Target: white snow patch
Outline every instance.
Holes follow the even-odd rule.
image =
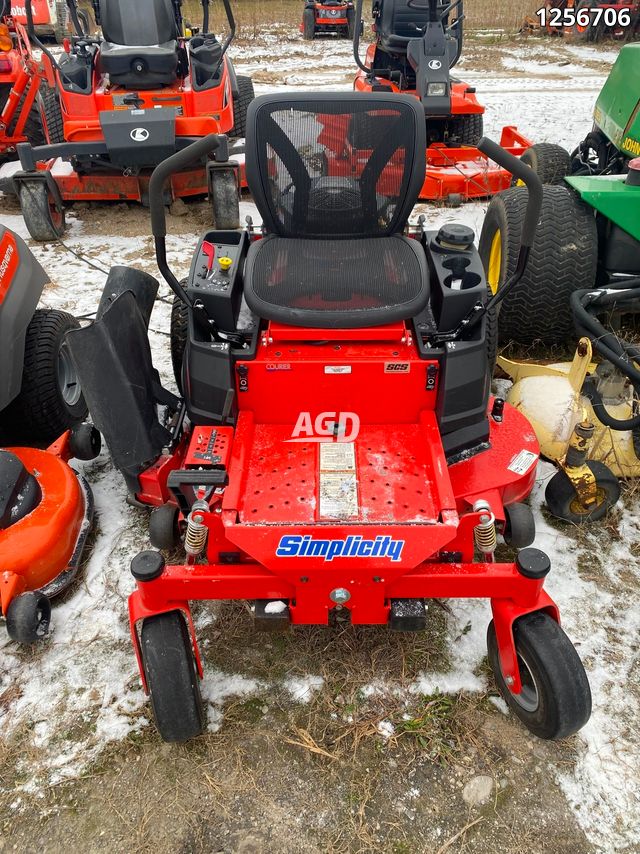
[[[277,600],[268,602],[263,611],[267,614],[278,614],[283,612],[287,609],[287,605],[284,601],[280,600]]]
[[[378,733],[384,738],[382,739],[387,740],[395,735],[395,728],[392,722],[386,719],[379,721],[376,728],[377,728]]]
[[[320,690],[324,686],[324,681],[323,677],[316,675],[309,675],[301,677],[292,677],[284,681],[283,685],[295,701],[303,703],[308,703],[312,698],[314,693]]]

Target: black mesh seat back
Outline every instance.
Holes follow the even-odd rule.
[[[100,0],[101,26],[104,40],[118,45],[141,46],[162,45],[178,38],[179,34],[173,6],[171,0]]]
[[[324,239],[343,239],[389,235],[402,231],[424,182],[426,139],[424,109],[414,97],[381,93],[297,93],[289,95],[262,96],[250,104],[247,120],[246,168],[248,184],[267,230],[282,236]]]
[[[429,294],[426,258],[420,242],[399,235],[389,237],[362,239],[328,240],[285,238],[270,236],[251,245],[248,255],[245,278],[245,296],[248,306],[260,317],[295,326],[319,328],[352,328],[373,327],[412,318],[426,306]]]

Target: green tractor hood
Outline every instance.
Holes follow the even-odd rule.
[[[623,46],[605,84],[598,97],[594,111],[595,123],[620,152],[631,158],[640,156],[640,42]]]
[[[579,194],[583,200],[597,211],[605,216],[640,242],[640,186],[625,185],[625,175],[614,176],[572,176],[565,179]]]

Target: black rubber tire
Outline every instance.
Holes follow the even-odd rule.
[[[525,151],[520,160],[530,166],[544,184],[554,185],[563,184],[565,177],[570,174],[571,162],[571,154],[561,146],[550,143],[536,143]]]
[[[346,14],[347,20],[348,22],[346,35],[350,41],[354,41],[353,40],[355,33],[355,8],[348,8]]]
[[[579,524],[596,521],[604,517],[620,498],[620,485],[618,479],[608,467],[600,461],[588,460],[586,464],[594,475],[599,500],[595,507],[590,510],[576,502],[577,497],[574,487],[566,473],[560,469],[548,482],[545,491],[545,500],[550,513],[555,517],[574,524]]]
[[[190,637],[185,620],[181,612],[173,611],[145,619],[142,624],[141,637],[142,660],[156,725],[163,740],[167,742],[184,742],[202,733],[205,725],[205,715]]]
[[[215,170],[211,175],[210,198],[212,210],[212,224],[218,230],[237,230],[240,226],[240,200],[237,171],[232,168],[221,168]]]
[[[27,117],[23,130],[24,135],[32,146],[37,146],[44,145],[46,141],[42,123],[41,113],[38,104],[37,95]],[[20,100],[19,105],[13,120],[9,125],[8,130],[10,136],[13,133],[22,110],[22,106],[24,102],[24,94]]]
[[[557,740],[570,736],[585,725],[591,715],[591,694],[588,679],[581,661],[572,643],[556,621],[544,612],[535,612],[521,617],[515,621],[513,628],[517,654],[526,664],[533,678],[538,697],[538,706],[533,710],[526,710],[509,690],[503,678],[499,662],[496,637],[493,621],[489,625],[487,636],[488,656],[498,688],[511,710],[530,731],[540,738]]]
[[[182,394],[182,369],[184,353],[186,348],[188,332],[189,311],[187,305],[174,294],[171,314],[170,327],[170,346],[171,358],[174,376],[178,390]],[[183,288],[186,287],[186,280],[179,282]]]
[[[247,112],[249,105],[255,98],[255,93],[252,79],[249,76],[237,75],[238,93],[238,98],[233,102],[234,121],[234,125],[230,133],[230,137],[244,138],[246,134],[246,122]]]
[[[303,12],[303,38],[306,40],[313,40],[315,35],[315,13],[313,9],[305,8]]]
[[[486,336],[487,356],[490,378],[494,373],[497,361],[499,346],[499,331],[497,309],[494,308],[487,311],[486,320]],[[488,290],[488,299],[491,299],[492,295],[490,290]]]
[[[483,114],[470,114],[449,121],[449,136],[455,136],[461,145],[476,146],[483,135]]]
[[[520,549],[531,546],[535,539],[535,521],[533,513],[531,509],[528,505],[518,502],[504,506],[505,514],[505,526],[503,532],[503,537],[507,545]]]
[[[91,23],[90,16],[87,10],[79,9],[77,13],[79,22],[84,36],[87,37],[90,35],[91,29]]]
[[[58,209],[43,181],[37,181],[21,182],[19,186],[19,196],[22,214],[27,228],[32,238],[39,242],[48,242],[57,240],[63,235],[66,227],[64,209]]]
[[[180,540],[178,528],[178,510],[177,506],[169,504],[165,504],[152,510],[149,521],[149,536],[151,543],[156,549],[163,550],[172,550],[179,544]]]
[[[30,591],[19,595],[10,601],[6,615],[6,628],[10,638],[16,643],[27,644],[32,644],[42,639],[48,632],[50,624],[51,606],[48,598],[39,591]]]
[[[66,401],[60,383],[59,362],[62,358],[70,378],[74,371],[64,340],[68,331],[79,328],[79,322],[67,313],[59,310],[37,309],[27,329],[22,384],[18,397],[7,407],[2,416],[3,427],[10,436],[16,435],[40,444],[49,444],[67,430],[82,422],[88,414],[85,400],[81,393],[74,399],[75,392],[69,391]]]
[[[101,453],[102,440],[100,432],[93,425],[86,423],[81,423],[73,428],[71,434],[69,442],[69,447],[72,454],[75,459],[87,461],[95,459]]]
[[[592,23],[581,31],[576,22],[572,28],[571,34],[575,40],[583,42],[593,42],[596,36],[596,28],[594,28]],[[592,0],[580,0],[575,6],[576,15],[581,10],[588,10],[595,7],[597,4],[593,3]]]
[[[499,339],[501,345],[513,341],[528,345],[536,340],[546,343],[560,343],[574,338],[574,327],[569,301],[573,290],[595,286],[598,251],[596,225],[592,210],[567,186],[545,186],[541,217],[524,276],[500,305],[498,313]],[[489,261],[494,237],[499,229],[502,251],[501,269],[497,284],[498,290],[515,271],[527,201],[527,190],[523,187],[514,187],[495,196],[489,204],[479,241],[479,252],[491,286]]]
[[[63,122],[63,118],[58,94],[56,89],[49,86],[45,79],[40,86],[39,95],[42,113],[44,117],[45,133],[50,144],[56,144],[64,142]]]

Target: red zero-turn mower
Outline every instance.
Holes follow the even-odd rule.
[[[169,0],[101,0],[95,3],[96,17],[102,28],[102,40],[79,36],[65,42],[65,51],[58,62],[42,44],[44,65],[55,75],[60,102],[61,134],[54,144],[38,147],[20,146],[19,154],[23,171],[13,177],[29,233],[37,240],[54,240],[64,232],[64,202],[84,200],[147,201],[150,170],[169,155],[212,132],[244,137],[247,105],[253,98],[252,79],[236,75],[227,51],[235,33],[235,23],[229,0],[223,0],[230,31],[222,44],[209,30],[209,0],[203,0],[202,31],[184,37],[180,3]],[[211,165],[205,159],[173,176],[166,190],[166,200],[206,194],[211,183]],[[237,167],[226,169],[227,182],[216,181],[219,197],[212,197],[214,217],[218,227],[238,227],[225,219],[226,204],[238,191]],[[71,16],[80,34],[75,0],[68,0]]]
[[[479,143],[482,150],[522,179],[530,189],[519,262],[510,282],[490,300],[472,229],[451,224],[437,232],[406,225],[424,179],[426,141],[424,110],[416,98],[395,94],[299,93],[258,97],[248,112],[247,181],[263,220],[263,230],[206,231],[196,250],[185,289],[166,265],[163,185],[169,174],[222,143],[215,135],[168,159],[155,170],[150,183],[150,207],[159,268],[185,310],[188,323],[174,326],[172,336],[184,336],[180,379],[183,401],[161,389],[153,369],[140,298],[130,291],[115,297],[98,322],[70,334],[68,341],[93,418],[127,482],[131,501],[152,506],[151,539],[156,548],[183,548],[185,559],[169,566],[160,551],[142,551],[131,563],[137,586],[129,601],[132,636],[145,689],[150,693],[158,729],[165,740],[182,741],[204,730],[199,683],[202,670],[189,600],[253,600],[258,627],[327,623],[333,608],[347,609],[353,624],[385,624],[400,631],[424,628],[426,598],[489,597],[494,615],[488,634],[489,658],[499,686],[516,715],[538,736],[556,739],[578,730],[590,715],[590,690],[579,656],[558,625],[558,608],[542,589],[550,558],[530,545],[534,536],[533,516],[523,502],[533,486],[539,449],[531,426],[516,410],[488,396],[496,343],[495,306],[523,273],[540,210],[542,186],[532,170],[488,140]],[[349,154],[343,177],[317,173],[323,139],[342,135]],[[494,561],[498,531],[520,551],[515,561]],[[367,148],[353,150],[359,139],[367,139]],[[252,316],[240,311],[243,295]]]
[[[354,82],[355,90],[361,92],[383,91],[411,94],[422,102],[426,119],[427,155],[425,177],[418,197],[429,200],[444,200],[456,204],[469,199],[486,197],[508,188],[512,181],[511,172],[490,160],[476,145],[483,135],[483,116],[485,109],[477,100],[474,88],[451,75],[451,70],[459,60],[463,44],[463,1],[441,2],[437,0],[373,0],[372,8],[376,41],[368,47],[364,63],[360,57],[360,28],[354,29],[354,55],[359,71]],[[513,126],[505,126],[501,135],[501,147],[519,157],[532,143]],[[363,0],[356,0],[356,20],[361,20]]]
[[[33,643],[48,631],[51,609],[49,599],[66,589],[76,574],[93,515],[93,502],[89,485],[67,465],[71,458],[92,459],[100,452],[100,434],[90,425],[81,423],[87,410],[65,341],[66,333],[80,324],[66,312],[36,308],[47,276],[20,237],[0,225],[0,439],[3,445],[26,440],[36,445],[50,445],[44,450],[37,447],[5,447],[0,450],[0,609],[11,639],[23,643]]]
[[[337,34],[352,39],[354,35],[355,17],[353,0],[324,0],[324,2],[313,2],[313,0],[305,0],[302,21],[300,25],[300,30],[305,40],[313,40],[317,34]]]

